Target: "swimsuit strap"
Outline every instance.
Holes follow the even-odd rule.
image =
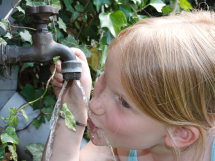
[[[128,161],[138,161],[137,151],[135,150],[130,150],[129,156],[128,157]]]
[[[211,151],[211,161],[215,161],[215,138],[214,138]]]

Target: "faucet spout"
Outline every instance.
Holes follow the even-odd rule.
[[[52,6],[40,6],[38,7],[31,7],[30,13],[34,15],[33,16],[37,21],[37,32],[33,34],[33,43],[31,47],[20,47],[12,45],[0,46],[0,65],[9,64],[14,64],[18,62],[47,62],[52,60],[55,56],[59,56],[62,61],[62,72],[64,76],[64,79],[68,80],[75,79],[80,79],[82,69],[81,68],[81,64],[76,58],[76,57],[70,48],[64,45],[58,43],[53,40],[52,35],[49,31],[48,33],[47,25],[42,23],[48,23],[48,19],[47,17],[49,16],[55,11]],[[38,21],[38,17],[42,19]]]

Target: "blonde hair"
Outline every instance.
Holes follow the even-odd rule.
[[[213,127],[214,121],[211,116],[215,111],[215,23],[215,13],[207,11],[198,11],[191,13],[183,13],[179,15],[156,18],[145,19],[121,32],[117,38],[111,43],[110,50],[116,46],[121,48],[123,54],[122,59],[122,72],[121,74],[123,86],[130,97],[139,109],[153,118],[169,126],[197,126],[201,133],[200,141],[204,146],[205,140],[204,135],[208,128]]]

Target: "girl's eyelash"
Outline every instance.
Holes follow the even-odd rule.
[[[120,96],[119,95],[119,99],[123,107],[124,106],[126,108],[130,108],[130,105]]]

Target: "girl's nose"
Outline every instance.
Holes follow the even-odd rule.
[[[104,107],[103,109],[104,103],[102,105],[102,101],[94,97],[94,99],[93,97],[89,103],[89,108],[91,112],[95,115],[103,115],[105,112]]]

